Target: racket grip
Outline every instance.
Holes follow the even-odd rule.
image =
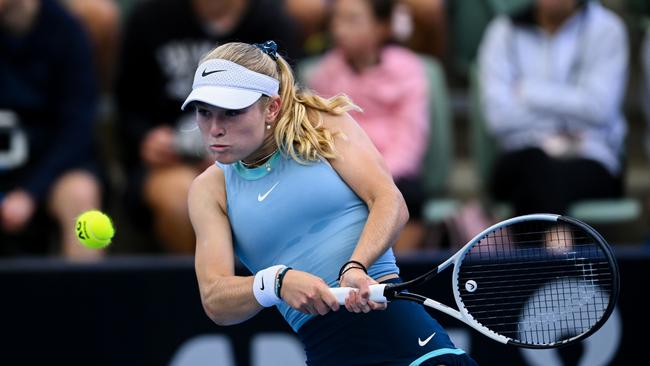
[[[386,284],[376,284],[369,286],[370,292],[370,300],[379,303],[388,302],[384,295],[384,289],[386,286]],[[330,288],[330,290],[337,299],[340,305],[344,305],[347,297],[350,291],[358,291],[358,289],[350,287],[339,287],[337,288]]]

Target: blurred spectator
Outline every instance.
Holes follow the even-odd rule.
[[[445,55],[447,38],[445,5],[444,0],[397,0],[396,9],[393,13],[393,31],[398,40],[417,52],[430,54],[442,59]],[[331,15],[331,5],[334,1],[326,0],[284,0],[288,14],[297,21],[301,28],[301,42],[306,53],[312,55],[321,53],[330,44],[327,35],[327,23]]]
[[[447,25],[445,5],[445,0],[400,0],[400,2],[406,5],[410,10],[409,12],[412,18],[413,24],[412,34],[408,36],[407,44],[410,48],[418,52],[430,54],[442,59],[446,56],[447,32]]]
[[[97,89],[88,39],[80,24],[54,0],[0,0],[0,193],[0,252],[6,255],[44,253],[48,251],[51,227],[50,217],[59,222],[63,254],[70,257],[95,257],[101,255],[100,251],[88,251],[77,242],[74,231],[75,217],[83,211],[99,207],[101,202],[101,187],[92,145],[93,129],[97,100]]]
[[[513,203],[517,214],[540,212],[565,213],[570,203],[580,199],[614,197],[622,195],[624,140],[627,127],[621,109],[627,79],[628,45],[624,25],[618,17],[597,2],[570,0],[536,0],[533,5],[518,14],[493,20],[487,30],[479,52],[480,85],[488,128],[503,152],[496,163],[490,190],[496,199]]]
[[[421,221],[421,213],[424,194],[420,183],[421,165],[426,148],[428,132],[428,108],[427,79],[423,64],[416,54],[407,49],[391,43],[391,16],[396,2],[389,0],[336,0],[333,4],[331,30],[334,46],[307,75],[309,86],[320,94],[329,97],[341,93],[346,94],[363,109],[362,113],[350,112],[367,133],[384,158],[388,168],[408,205],[411,219],[403,231],[395,247],[396,250],[412,249],[421,245],[424,231]]]
[[[192,253],[194,246],[194,238],[187,211],[187,192],[194,177],[209,164],[192,113],[181,113],[180,106],[191,89],[195,69],[201,57],[217,45],[228,41],[257,42],[273,39],[279,44],[281,52],[291,60],[300,57],[300,49],[297,42],[298,36],[295,26],[284,12],[280,2],[273,0],[151,0],[139,4],[133,9],[125,27],[117,85],[117,97],[126,167],[130,176],[127,198],[130,213],[140,226],[152,224],[138,219],[152,216],[156,238],[166,251],[174,253]]]
[[[79,19],[86,29],[92,44],[95,64],[99,78],[101,89],[105,91],[110,90],[113,79],[115,61],[119,37],[119,10],[115,0],[62,0],[67,6],[71,13]]]
[[[309,55],[319,53],[326,47],[327,43],[325,35],[326,26],[329,10],[329,0],[284,0],[284,4],[288,13],[297,23],[300,28],[300,33],[301,37],[299,41],[302,46],[305,53]]]

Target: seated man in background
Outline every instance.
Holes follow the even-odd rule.
[[[70,258],[95,258],[103,252],[86,249],[77,242],[74,230],[75,219],[83,211],[100,207],[102,192],[93,147],[93,127],[97,104],[97,87],[89,43],[81,25],[54,0],[0,0],[0,254],[9,255],[42,254],[49,251],[50,217],[60,224],[61,246],[58,250]]]
[[[544,212],[563,214],[571,203],[581,199],[615,197],[622,195],[624,140],[627,128],[622,109],[628,71],[628,43],[623,21],[597,2],[581,0],[536,0],[530,7],[515,15],[498,17],[489,25],[479,51],[479,74],[483,107],[489,131],[496,140],[502,151],[494,169],[490,190],[495,199],[513,203],[517,214]]]
[[[300,57],[299,37],[293,22],[282,10],[281,2],[270,0],[152,0],[135,5],[125,26],[117,82],[118,122],[123,140],[122,150],[129,179],[127,190],[127,210],[139,227],[153,226],[155,244],[168,253],[192,254],[194,249],[194,237],[188,214],[187,195],[191,182],[206,165],[214,163],[207,159],[193,113],[181,111],[180,106],[191,89],[195,70],[201,58],[218,44],[234,40],[252,43],[273,39],[278,42],[280,51],[291,60]]]

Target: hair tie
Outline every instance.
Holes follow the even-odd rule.
[[[277,45],[273,40],[269,40],[263,43],[258,43],[252,44],[256,47],[269,56],[275,61],[277,61]]]

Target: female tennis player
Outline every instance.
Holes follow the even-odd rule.
[[[197,238],[195,264],[203,305],[208,316],[218,325],[230,325],[248,320],[265,307],[276,306],[304,344],[309,365],[476,365],[471,358],[453,345],[445,330],[418,304],[397,301],[388,305],[369,301],[369,285],[379,282],[400,282],[391,246],[409,216],[404,202],[379,154],[363,131],[346,112],[357,107],[345,96],[324,99],[297,88],[289,65],[278,53],[274,41],[262,44],[229,43],[219,46],[203,59],[196,71],[192,91],[181,108],[195,107],[198,127],[217,162],[194,180],[189,195],[190,216]],[[340,308],[329,288],[339,286],[358,288],[345,300],[345,310]],[[235,254],[255,276],[235,276]]]

